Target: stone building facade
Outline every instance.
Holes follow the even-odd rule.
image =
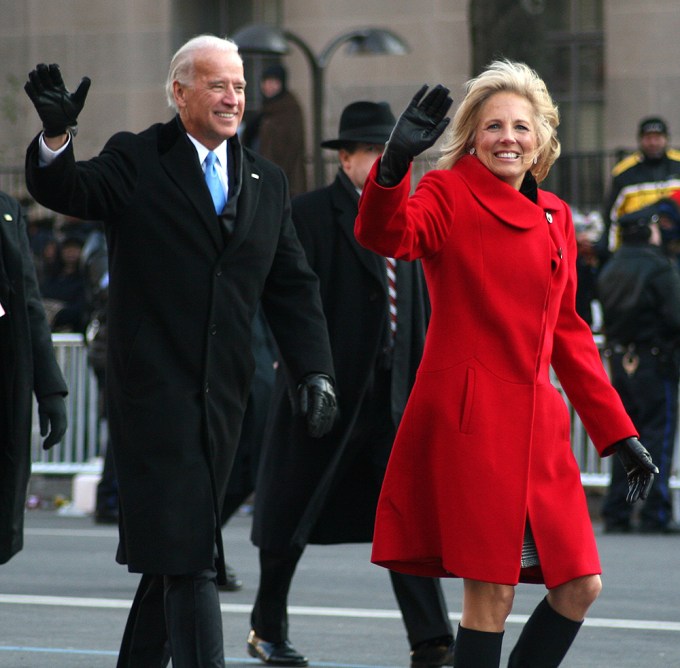
[[[76,150],[81,158],[95,154],[109,136],[119,129],[141,130],[151,123],[171,117],[162,91],[169,61],[176,48],[187,38],[202,32],[231,35],[248,23],[276,24],[300,37],[316,55],[334,38],[358,27],[379,26],[399,34],[410,46],[409,55],[353,57],[338,48],[325,68],[322,122],[324,138],[335,134],[341,109],[355,99],[387,100],[398,114],[420,84],[442,82],[450,87],[455,101],[461,99],[463,82],[472,75],[472,37],[469,0],[345,0],[340,3],[328,0],[97,0],[0,0],[0,169],[20,167],[26,145],[39,128],[39,121],[22,89],[27,72],[38,62],[59,62],[68,86],[73,88],[84,74],[93,82],[81,120]],[[513,0],[496,6],[517,4],[517,10],[534,16],[557,5],[563,6],[564,26],[558,26],[557,39],[573,45],[594,37],[601,47],[597,94],[584,102],[597,101],[574,127],[586,129],[569,140],[572,150],[606,153],[635,146],[637,122],[641,116],[655,114],[666,117],[672,131],[680,132],[680,0]],[[312,91],[309,67],[301,50],[294,45],[282,60],[289,70],[289,85],[302,102],[307,118],[311,119]],[[569,29],[570,18],[582,14],[596,16],[596,24]],[[557,49],[549,70],[560,74],[567,63],[560,60],[567,51]],[[256,80],[251,79],[249,97],[251,108],[258,106]],[[593,59],[571,63],[574,76]],[[256,72],[258,64],[249,57],[247,73]],[[521,27],[511,39],[523,40]]]

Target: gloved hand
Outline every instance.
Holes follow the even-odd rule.
[[[67,421],[65,400],[63,396],[59,394],[50,394],[38,399],[38,411],[40,427],[40,433],[43,437],[47,436],[43,444],[43,449],[48,450],[63,439],[67,426]]]
[[[38,64],[35,69],[29,73],[24,89],[35,107],[42,121],[45,136],[52,137],[63,135],[68,128],[75,136],[77,129],[77,118],[83,107],[91,82],[88,77],[83,77],[75,93],[71,93],[66,89],[58,64]]]
[[[318,438],[328,433],[332,427],[336,416],[337,408],[337,403],[332,380],[328,375],[313,373],[304,377],[298,386],[298,397],[301,414],[307,418],[307,429],[310,436]]]
[[[377,181],[381,186],[392,187],[399,183],[405,176],[414,157],[432,146],[444,131],[450,121],[446,114],[452,103],[448,88],[438,84],[425,95],[428,85],[422,86],[399,118],[390,136],[381,159]]]
[[[628,503],[633,504],[639,499],[646,499],[654,480],[654,475],[659,473],[658,469],[654,464],[650,454],[637,438],[631,437],[615,443],[614,447],[626,471],[629,489],[626,499]]]

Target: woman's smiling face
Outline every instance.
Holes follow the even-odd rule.
[[[536,154],[537,140],[533,107],[527,99],[517,94],[509,92],[498,92],[489,97],[481,107],[473,145],[479,160],[496,176],[518,190],[525,175],[531,166]]]

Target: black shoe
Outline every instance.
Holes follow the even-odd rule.
[[[680,525],[673,521],[672,521],[665,525],[657,525],[641,524],[638,530],[640,534],[653,534],[676,535],[680,534]]]
[[[221,591],[227,591],[232,592],[237,591],[241,589],[243,584],[237,575],[233,568],[232,568],[227,564],[225,564],[226,580],[225,584],[218,585],[218,589]]]
[[[252,629],[247,637],[247,650],[249,655],[260,660],[265,664],[277,666],[308,666],[308,660],[295,649],[288,640],[277,642],[269,642],[258,637]]]
[[[453,666],[453,640],[446,638],[439,638],[432,641],[427,641],[417,644],[411,652],[411,668],[433,668],[441,666]]]
[[[607,522],[604,526],[604,533],[609,534],[628,534],[632,532],[632,528],[630,522]]]

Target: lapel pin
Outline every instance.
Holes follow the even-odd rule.
[[[259,180],[260,177],[259,174],[255,174],[253,173],[252,172],[251,177],[257,180]]]
[[[5,213],[4,216],[3,215],[5,221],[9,221],[8,222],[12,220],[12,218],[11,214]]]

